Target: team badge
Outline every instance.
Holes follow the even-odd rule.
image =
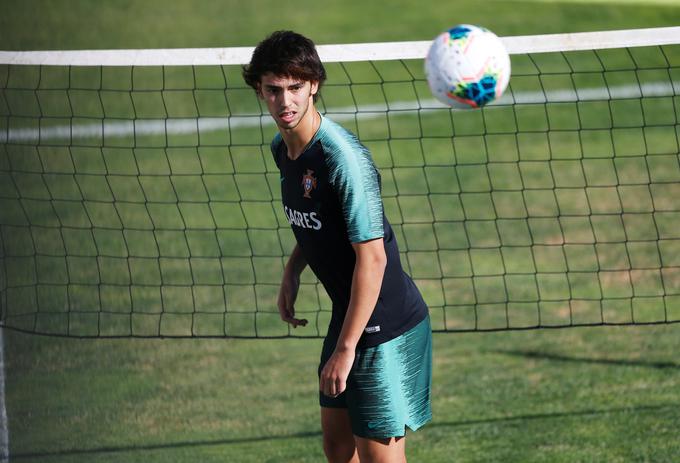
[[[307,172],[302,178],[302,184],[304,191],[303,197],[311,199],[310,192],[317,187],[317,179],[313,175],[313,171],[307,168]]]

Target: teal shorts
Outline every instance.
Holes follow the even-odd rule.
[[[348,408],[353,434],[366,438],[387,438],[404,436],[406,426],[414,431],[432,419],[431,407],[432,337],[429,316],[418,325],[394,339],[376,346],[357,350],[354,364],[347,380],[347,388],[343,393],[333,399],[320,392],[320,407],[339,408]],[[334,351],[337,340],[327,336],[324,341],[319,369],[319,373]]]

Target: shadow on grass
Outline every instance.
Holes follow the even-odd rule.
[[[321,438],[321,431],[311,431],[284,435],[247,437],[243,438],[207,440],[185,441],[144,445],[115,446],[86,449],[75,449],[11,454],[13,461],[32,458],[76,456],[143,451],[163,450],[170,449],[255,443],[294,439]],[[547,419],[555,419],[571,417],[605,415],[619,413],[631,413],[655,411],[664,409],[677,408],[680,404],[663,404],[661,405],[614,408],[598,410],[587,410],[551,413],[528,414],[475,420],[466,420],[450,422],[434,422],[429,424],[424,428],[448,427],[452,428],[491,424],[519,422],[523,421]]]
[[[680,364],[673,362],[658,362],[639,360],[611,359],[601,358],[574,357],[535,351],[511,350],[495,350],[494,353],[513,356],[535,359],[553,361],[579,363],[623,366],[644,367],[659,369],[680,369]]]
[[[656,411],[678,407],[680,404],[662,404],[658,405],[628,407],[624,407],[596,410],[587,410],[551,413],[544,413],[528,414],[476,420],[470,420],[450,422],[434,422],[426,426],[430,427],[452,427],[450,428],[480,425],[519,422],[537,420],[567,418],[589,416],[596,416],[623,413],[632,413]]]
[[[321,431],[316,431],[312,432],[303,432],[284,435],[247,437],[243,438],[226,439],[183,441],[144,445],[114,446],[86,449],[75,449],[25,453],[15,453],[10,455],[13,461],[23,459],[43,457],[54,457],[88,455],[110,453],[117,453],[171,449],[210,446],[241,444],[276,441],[278,440],[301,439],[315,437],[321,437]]]

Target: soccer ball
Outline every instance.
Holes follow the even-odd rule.
[[[489,30],[473,25],[457,25],[436,37],[431,44],[425,62],[425,72],[431,92],[440,101],[449,106],[456,108],[479,108],[500,97],[508,85],[510,74],[510,58],[501,40]]]

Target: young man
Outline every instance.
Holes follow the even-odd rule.
[[[310,39],[289,31],[274,32],[258,45],[243,72],[244,79],[265,103],[279,130],[271,145],[273,156],[280,171],[283,208],[297,241],[285,268],[278,299],[281,318],[295,327],[305,325],[308,321],[296,318],[294,306],[302,270],[309,265],[328,293],[333,303],[331,320],[323,346],[319,370],[321,417],[325,453],[330,462],[405,462],[405,427],[415,430],[430,420],[431,358],[431,331],[427,307],[413,282],[402,269],[394,233],[384,215],[380,191],[380,177],[367,149],[349,132],[317,112],[315,102],[327,74]]]

